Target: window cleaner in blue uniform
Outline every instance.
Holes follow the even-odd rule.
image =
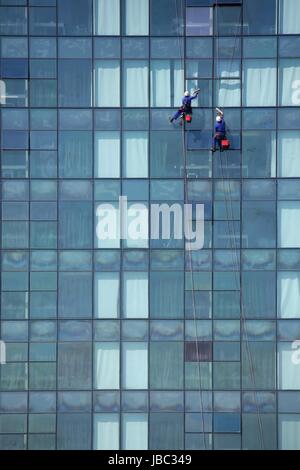
[[[226,124],[224,120],[224,116],[222,111],[217,108],[217,113],[218,113],[216,118],[215,129],[215,133],[213,138],[211,151],[215,153],[216,149],[218,143],[221,153],[224,149],[223,148],[222,142],[226,139]]]
[[[182,105],[176,112],[173,116],[169,118],[170,122],[176,121],[180,116],[186,117],[186,122],[191,122],[192,108],[192,101],[197,98],[198,95],[200,91],[200,89],[196,89],[191,95],[189,91],[185,91],[184,96],[182,99]]]

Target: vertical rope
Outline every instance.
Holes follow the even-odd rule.
[[[253,392],[255,400],[256,411],[258,418],[261,449],[265,449],[263,429],[259,405],[257,396],[255,374],[252,355],[249,343],[248,330],[247,332],[243,295],[241,298],[241,322],[242,330],[241,332],[243,340],[243,332],[245,336],[245,342],[247,355],[249,363],[250,375],[253,386],[254,387]],[[230,181],[228,181],[229,195],[229,205],[231,212],[228,216],[228,203],[226,195],[226,188],[224,187],[225,204],[228,226],[229,238],[232,252],[233,264],[236,262],[236,268],[235,272],[237,287],[240,284],[238,275],[240,268],[240,264],[237,252],[238,248],[236,245],[236,238],[234,226],[234,216],[232,202],[230,194]],[[238,30],[235,35],[234,47],[230,63],[230,71],[234,57],[237,44]],[[219,41],[218,28],[218,24],[217,20],[218,16],[218,0],[216,0],[216,20],[217,38]],[[224,173],[223,168],[222,157],[220,154],[220,163],[223,185],[224,183]],[[219,66],[218,41],[217,43],[217,55],[216,53],[217,67]],[[233,233],[230,233],[230,226],[229,217],[231,217],[233,230]],[[225,97],[227,96],[227,89],[225,89],[224,102],[226,103]],[[220,80],[218,80],[218,94],[220,90]],[[242,291],[241,290],[242,286],[240,285],[240,295],[242,295]],[[227,153],[225,150],[225,154],[227,157]],[[241,20],[241,13],[240,18]]]
[[[198,328],[196,314],[196,306],[194,286],[193,264],[192,255],[191,251],[189,251],[189,261],[192,289],[192,304],[193,318],[195,330],[195,344],[197,360],[197,367],[199,383],[199,387],[201,414],[202,429],[203,443],[204,450],[206,450],[205,429],[204,411],[203,404],[202,379],[201,375],[200,358],[199,351]],[[185,204],[189,203],[188,202],[188,189],[187,166],[186,148],[185,133],[185,124],[183,119],[182,128],[182,142],[184,161],[184,184]],[[178,31],[178,36],[180,51],[180,55],[184,71],[184,51],[182,50],[179,32]],[[178,7],[177,0],[175,0],[176,12],[178,24],[179,24],[179,12]],[[185,249],[186,256],[187,254]]]

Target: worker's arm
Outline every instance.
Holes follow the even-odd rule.
[[[196,89],[193,93],[192,97],[191,95],[191,100],[193,100],[197,98],[200,91],[200,89]]]
[[[190,99],[191,99],[191,101],[197,98],[199,93],[200,92],[196,92],[196,94],[193,94]]]

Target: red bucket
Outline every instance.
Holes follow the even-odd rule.
[[[191,123],[192,119],[192,116],[187,114],[185,117],[186,122]]]
[[[229,140],[225,139],[221,141],[222,149],[225,150],[229,149],[230,148],[230,144]]]

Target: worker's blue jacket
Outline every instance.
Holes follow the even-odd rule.
[[[216,122],[215,127],[215,132],[217,133],[221,133],[225,135],[226,133],[226,125],[224,120],[223,120],[219,122]]]
[[[188,108],[192,107],[191,106],[192,99],[193,100],[197,98],[197,95],[193,95],[191,96],[184,96],[182,100],[182,103],[183,107]]]

